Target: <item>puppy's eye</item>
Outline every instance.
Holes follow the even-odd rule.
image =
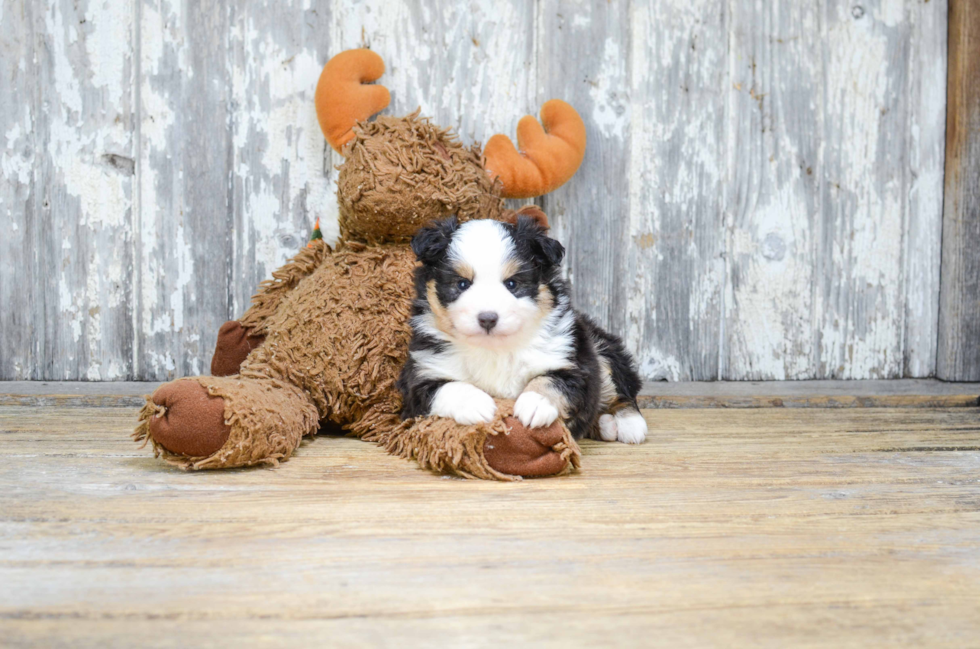
[[[517,286],[517,282],[513,279],[509,279],[504,282],[504,284],[508,290],[514,290]]]
[[[457,282],[457,286],[459,290],[464,291],[471,286],[471,281],[466,279],[462,279]]]

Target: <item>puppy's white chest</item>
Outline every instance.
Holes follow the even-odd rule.
[[[459,379],[473,384],[494,397],[516,399],[531,380],[550,371],[567,367],[569,362],[560,344],[554,348],[539,348],[532,346],[518,351],[500,352],[483,349],[457,350],[457,359],[463,375]]]
[[[530,380],[542,372],[536,372],[521,354],[480,354],[481,358],[469,358],[463,359],[468,381],[494,397],[516,399]]]

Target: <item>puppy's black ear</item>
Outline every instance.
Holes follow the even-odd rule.
[[[549,269],[560,264],[564,256],[565,250],[561,243],[547,235],[547,228],[542,226],[540,220],[528,215],[518,215],[515,227],[515,239],[527,246],[532,255],[542,268]]]
[[[412,238],[411,247],[418,260],[427,265],[431,265],[437,262],[443,256],[451,241],[452,237],[458,226],[458,221],[456,216],[434,222],[435,223],[422,229]]]

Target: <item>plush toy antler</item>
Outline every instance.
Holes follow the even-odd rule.
[[[517,126],[518,151],[508,137],[498,134],[491,137],[484,150],[487,171],[493,177],[499,177],[503,185],[502,195],[507,198],[531,198],[550,192],[568,181],[575,173],[583,160],[586,143],[586,131],[583,121],[573,107],[561,100],[555,99],[545,103],[541,111],[541,124],[531,115],[524,116]]]
[[[330,59],[324,68],[319,79],[315,94],[316,111],[321,129],[331,147],[339,153],[354,136],[353,128],[358,121],[362,121],[387,107],[390,101],[389,91],[382,85],[367,85],[384,75],[385,66],[381,56],[367,49],[356,49],[343,52]]]

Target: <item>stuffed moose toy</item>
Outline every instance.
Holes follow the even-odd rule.
[[[362,49],[343,52],[327,62],[314,95],[319,122],[328,143],[346,159],[339,168],[338,189],[340,239],[333,248],[317,239],[261,284],[244,316],[221,326],[211,368],[212,375],[178,379],[160,387],[146,402],[133,438],[152,445],[156,455],[184,469],[212,469],[276,463],[289,457],[305,437],[323,429],[342,429],[430,469],[475,478],[506,480],[566,473],[579,465],[579,448],[560,419],[547,428],[527,429],[513,416],[513,402],[500,400],[493,422],[467,426],[436,416],[401,421],[402,398],[395,384],[408,352],[415,258],[409,244],[416,231],[438,218],[514,220],[519,212],[547,222],[538,208],[505,209],[504,198],[529,198],[547,193],[569,180],[583,160],[586,138],[585,126],[576,111],[560,99],[543,104],[540,123],[526,115],[518,125],[518,151],[507,137],[495,134],[481,153],[480,146],[464,147],[450,130],[433,126],[416,112],[403,117],[371,116],[388,106],[390,95],[383,86],[370,84],[384,74],[384,62],[374,51]]]

